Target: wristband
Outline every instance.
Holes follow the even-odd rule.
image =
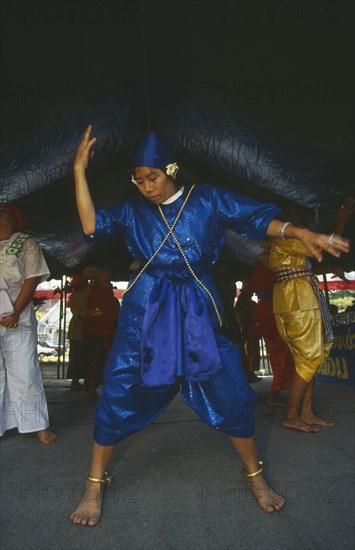
[[[283,223],[280,228],[279,233],[280,238],[283,240],[285,239],[285,235],[284,235],[286,227],[289,225],[291,225],[291,223],[292,222],[288,221],[284,223]]]

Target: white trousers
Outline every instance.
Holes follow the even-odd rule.
[[[37,323],[33,312],[31,325],[19,326],[15,329],[0,328],[0,437],[7,429],[17,428],[20,433],[36,432],[49,426],[48,411],[37,354]]]

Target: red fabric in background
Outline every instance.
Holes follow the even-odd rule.
[[[258,331],[259,337],[263,337],[269,357],[273,373],[273,378],[271,391],[280,391],[289,390],[295,370],[292,356],[287,345],[279,334],[275,321],[273,310],[272,298],[268,299],[260,299],[256,306],[256,313],[258,321]],[[272,292],[275,280],[275,273],[261,263],[257,263],[252,270],[249,279],[249,290],[253,293]]]

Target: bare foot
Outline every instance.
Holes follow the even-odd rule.
[[[319,429],[314,427],[310,425],[304,420],[300,417],[298,416],[292,420],[290,419],[286,416],[283,421],[282,425],[287,428],[297,430],[301,432],[308,433],[318,433]]]
[[[265,511],[269,513],[280,510],[284,506],[285,502],[284,498],[276,493],[269,485],[263,476],[261,474],[251,478],[247,478],[248,486],[251,491],[256,499],[260,507]]]
[[[57,435],[47,428],[48,429],[41,430],[37,432],[36,433],[38,439],[42,444],[47,445],[54,443],[58,438]]]
[[[335,422],[329,421],[327,421],[319,417],[312,413],[313,414],[307,415],[302,415],[302,418],[307,424],[312,425],[318,425],[326,427],[335,425]]]
[[[88,480],[86,484],[85,493],[80,503],[70,516],[73,523],[92,527],[98,524],[101,515],[103,496],[103,484],[94,482]]]

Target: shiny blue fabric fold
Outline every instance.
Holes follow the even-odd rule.
[[[215,337],[213,325],[207,305],[195,281],[187,270],[180,271],[153,269],[156,281],[150,295],[143,323],[141,342],[141,378],[143,386],[157,386],[176,383],[178,376],[188,381],[206,381],[223,368]]]

